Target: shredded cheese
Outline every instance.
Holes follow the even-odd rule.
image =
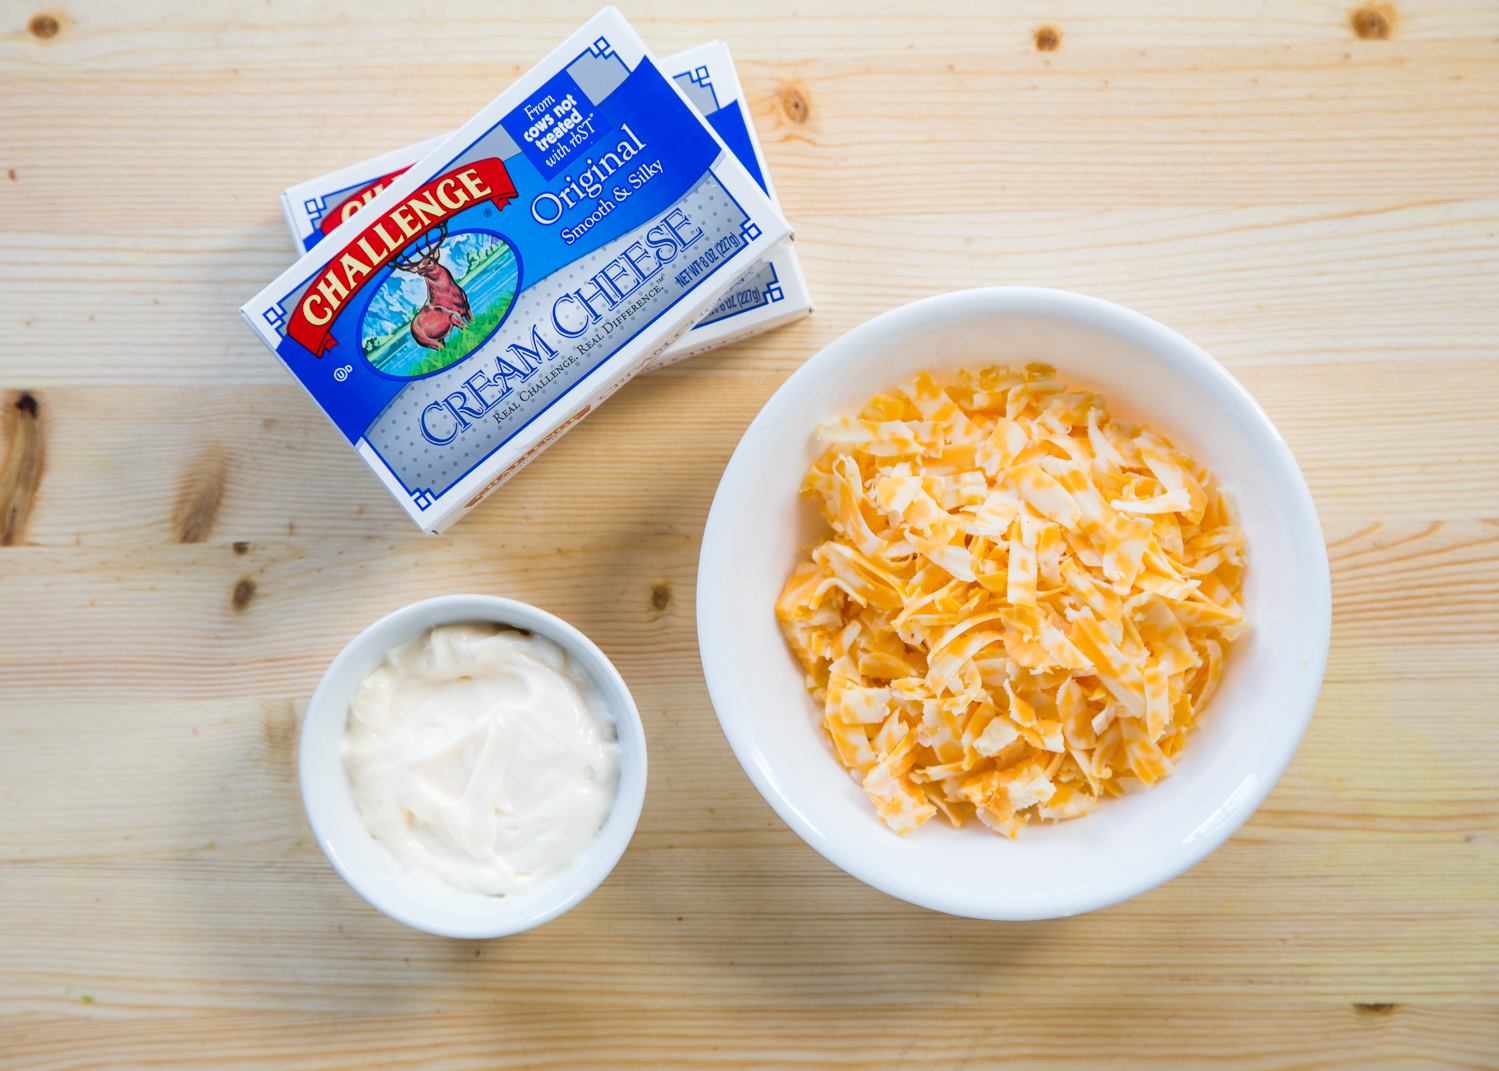
[[[802,495],[819,500],[835,535],[813,547],[789,578],[777,604],[777,617],[823,711],[823,725],[841,762],[864,787],[885,824],[902,834],[940,813],[956,827],[971,818],[1012,839],[1032,817],[1058,820],[1089,815],[1103,798],[1149,788],[1168,773],[1217,685],[1227,646],[1250,627],[1239,601],[1246,543],[1232,508],[1207,471],[1156,432],[1111,419],[1102,396],[1067,389],[1048,365],[1030,364],[1020,373],[1001,366],[960,373],[945,390],[926,373],[870,401],[858,417],[831,417],[817,431],[832,446],[807,472]]]

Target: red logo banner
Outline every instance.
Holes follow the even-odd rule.
[[[499,210],[516,197],[516,189],[501,159],[487,158],[468,163],[429,181],[393,209],[382,214],[331,259],[308,288],[287,323],[286,334],[320,358],[336,341],[329,336],[337,317],[376,273],[427,231],[473,204],[489,201]]]
[[[352,194],[341,204],[331,211],[319,224],[319,229],[324,236],[328,235],[387,187],[392,180],[405,173],[410,168],[402,168],[396,171],[383,176]]]

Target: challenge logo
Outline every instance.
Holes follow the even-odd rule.
[[[286,334],[319,358],[337,341],[331,337],[332,326],[341,311],[377,273],[398,259],[417,266],[426,252],[424,238],[433,228],[442,227],[451,216],[477,202],[490,201],[498,211],[516,197],[516,189],[501,159],[487,157],[444,174],[419,188],[399,206],[383,214],[333,258],[311,284],[287,324]]]

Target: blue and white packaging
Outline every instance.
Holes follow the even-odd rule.
[[[691,325],[758,271],[791,231],[775,205],[616,10],[607,7],[482,111],[387,185],[240,310],[247,323],[298,379],[419,526],[441,532],[669,347]]]
[[[810,315],[813,304],[793,246],[789,241],[773,252],[764,266],[711,309],[689,331],[639,371],[651,371]],[[729,50],[722,41],[711,41],[663,59],[660,64],[779,209],[779,201]],[[287,189],[279,198],[287,226],[301,251],[311,250],[329,231],[355,214],[407,168],[437,147],[445,138],[439,137],[381,155]]]

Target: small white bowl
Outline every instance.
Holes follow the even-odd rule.
[[[299,751],[299,777],[305,809],[319,846],[344,880],[370,904],[400,923],[440,936],[479,939],[511,935],[539,926],[572,908],[590,894],[614,868],[633,835],[643,803],[647,771],[646,743],[640,716],[626,684],[605,655],[586,636],[554,615],[520,602],[487,595],[447,595],[411,604],[384,617],[356,636],[333,661],[313,694],[304,720]],[[558,644],[589,675],[616,725],[620,748],[620,773],[617,797],[605,824],[585,853],[554,879],[522,894],[494,897],[459,890],[410,872],[370,835],[357,811],[339,750],[351,697],[358,684],[382,663],[389,651],[437,626],[465,622],[494,622],[533,632]]]
[[[852,875],[896,897],[943,912],[976,918],[1017,920],[1061,917],[1106,907],[1157,886],[1199,862],[1234,832],[1271,791],[1304,733],[1319,694],[1330,638],[1330,581],[1324,541],[1309,491],[1288,447],[1264,411],[1233,377],[1191,341],[1145,316],[1102,300],[1064,291],[1006,287],[964,291],[929,298],[883,314],[834,341],[791,376],[749,426],[722,478],[703,537],[697,592],[699,640],[706,679],[722,728],[751,780],[781,817],[816,850]],[[1033,823],[1012,843],[972,821],[958,831],[936,818],[902,838],[883,826],[863,789],[841,768],[819,726],[820,713],[774,619],[774,603],[804,548],[827,530],[814,504],[797,497],[806,469],[827,447],[813,436],[816,423],[832,414],[854,414],[868,399],[924,370],[949,377],[958,367],[1051,363],[1062,381],[1104,391],[1114,413],[1155,427],[1208,467],[1237,500],[1249,544],[1243,602],[1254,630],[1233,645],[1220,687],[1170,775],[1149,792],[1107,801],[1091,816],[1057,824]]]

